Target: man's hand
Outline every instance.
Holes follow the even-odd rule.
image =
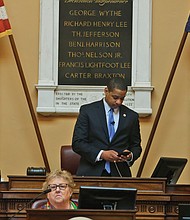
[[[123,152],[119,154],[119,156],[122,162],[125,161],[130,161],[132,158],[132,153],[128,150],[124,150]],[[125,153],[126,153],[126,154],[125,155]]]
[[[101,155],[101,159],[111,162],[114,162],[120,159],[120,157],[118,157],[118,152],[117,152],[113,150],[109,150],[107,151],[103,151]]]
[[[132,158],[132,154],[131,152],[127,150],[123,151],[124,152],[129,152],[129,154],[125,155],[119,154],[121,155],[117,154],[119,153],[113,150],[109,150],[107,151],[103,151],[101,155],[101,159],[111,162],[119,162],[130,161]]]

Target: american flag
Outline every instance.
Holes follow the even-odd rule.
[[[12,35],[12,31],[11,28],[8,18],[4,4],[3,0],[0,0],[0,37],[2,37],[6,35]]]

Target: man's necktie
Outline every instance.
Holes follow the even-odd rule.
[[[109,111],[109,118],[108,123],[109,137],[110,141],[111,141],[115,133],[114,124],[115,124],[113,116],[113,111],[115,111],[111,108]]]
[[[114,124],[115,124],[113,116],[113,111],[115,111],[111,108],[109,111],[108,124],[109,139],[111,143],[111,141],[115,133]],[[110,162],[108,161],[106,161],[105,166],[106,171],[109,173],[110,173]]]

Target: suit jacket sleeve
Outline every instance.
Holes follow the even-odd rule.
[[[86,160],[92,163],[95,163],[96,158],[101,149],[105,149],[103,148],[108,145],[108,142],[106,142],[107,138],[104,138],[106,134],[103,134],[101,127],[102,127],[101,122],[102,119],[105,120],[104,118],[103,109],[101,109],[101,115],[99,115],[100,109],[104,107],[103,106],[100,101],[96,104],[91,106],[92,105],[87,105],[81,106],[79,113],[79,115],[76,122],[73,134],[72,143],[73,150]]]

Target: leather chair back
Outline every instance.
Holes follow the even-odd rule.
[[[41,199],[36,201],[32,204],[31,208],[34,209],[40,209],[41,207],[42,206],[46,204],[47,203],[47,199]]]
[[[75,175],[78,167],[79,165],[80,159],[80,155],[79,155],[72,150],[72,146],[70,145],[65,145],[61,146],[61,168],[62,170],[66,170],[70,172],[73,175]]]

